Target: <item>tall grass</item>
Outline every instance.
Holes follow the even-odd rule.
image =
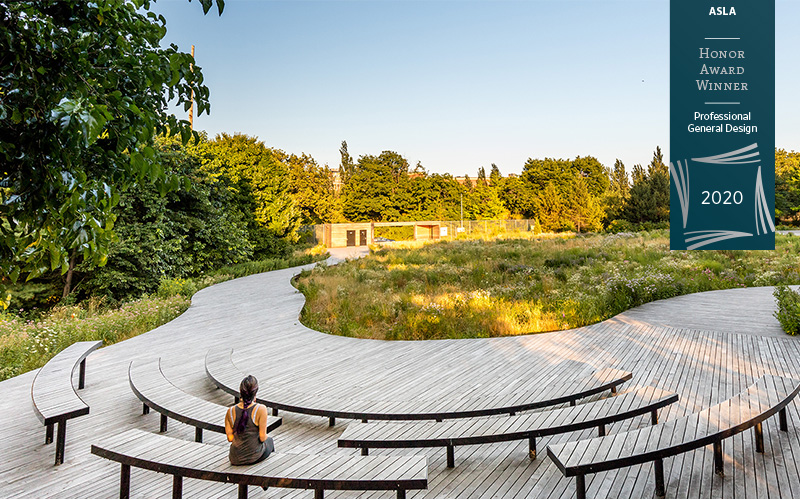
[[[75,342],[87,340],[102,340],[106,346],[146,332],[170,321],[184,312],[191,304],[190,298],[196,291],[216,283],[247,275],[306,264],[327,257],[324,248],[316,247],[284,259],[270,259],[239,264],[219,269],[203,277],[184,280],[165,280],[159,288],[157,295],[124,304],[117,308],[106,307],[102,299],[94,298],[79,305],[55,307],[37,319],[26,319],[10,314],[0,315],[0,381],[42,366],[58,352]]]
[[[303,313],[303,322],[310,327],[335,334],[380,339],[419,339],[506,336],[571,328],[599,322],[632,307],[651,301],[694,292],[740,287],[800,283],[800,238],[778,235],[776,252],[716,251],[670,251],[667,231],[577,237],[535,237],[527,233],[501,239],[460,239],[427,244],[397,244],[374,251],[370,257],[304,273],[297,286],[309,298]]]

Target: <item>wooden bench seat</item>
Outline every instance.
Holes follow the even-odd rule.
[[[187,393],[170,382],[164,375],[158,359],[146,361],[132,361],[129,367],[129,381],[132,391],[143,402],[143,414],[147,414],[151,408],[161,414],[160,431],[167,432],[168,417],[195,427],[195,440],[201,443],[203,430],[221,433],[225,433],[224,420],[228,407],[211,402]],[[281,418],[270,416],[267,422],[267,431],[271,432],[282,424]]]
[[[38,372],[33,381],[31,389],[31,397],[34,411],[38,418],[46,427],[45,444],[52,443],[54,426],[58,424],[56,444],[55,465],[63,463],[64,457],[66,434],[66,420],[89,414],[90,408],[78,395],[72,383],[73,373],[77,366],[79,370],[78,389],[83,389],[85,382],[86,357],[92,352],[102,346],[102,341],[84,341],[74,343],[51,358]]]
[[[228,447],[181,440],[136,429],[132,429],[92,444],[91,453],[121,463],[120,498],[130,498],[130,468],[135,467],[173,475],[173,498],[182,498],[183,477],[239,484],[239,498],[246,498],[248,486],[314,489],[316,498],[323,498],[325,490],[396,490],[398,498],[405,498],[406,490],[427,488],[427,459],[423,456],[381,456],[369,457],[333,455],[302,455],[275,452],[262,462],[246,466],[232,466],[228,458]]]
[[[454,446],[481,444],[529,439],[529,458],[536,459],[536,438],[545,436],[597,427],[600,435],[605,435],[608,424],[650,413],[652,424],[657,423],[657,410],[678,400],[678,395],[648,386],[634,391],[598,401],[562,408],[515,416],[482,418],[455,422],[367,423],[353,423],[348,426],[338,440],[338,447],[361,448],[362,455],[368,455],[368,448],[400,448],[447,447],[447,467],[454,467]]]
[[[578,498],[585,498],[585,474],[592,473],[654,461],[656,492],[658,496],[665,496],[665,486],[663,470],[663,459],[713,443],[715,472],[723,475],[722,440],[748,429],[754,428],[756,451],[763,452],[762,422],[777,412],[780,417],[780,430],[788,431],[786,405],[800,392],[800,381],[776,376],[766,375],[741,393],[712,407],[697,413],[649,427],[608,436],[548,446],[547,453],[566,477],[576,477],[577,493]]]
[[[273,409],[273,414],[277,415],[278,410],[328,417],[330,426],[334,425],[336,417],[365,421],[373,420],[442,420],[507,414],[513,415],[519,412],[567,403],[574,406],[580,399],[610,390],[614,394],[618,386],[629,380],[633,375],[629,372],[605,367],[588,376],[575,379],[565,376],[563,383],[526,391],[516,391],[493,396],[471,397],[446,400],[416,401],[364,401],[329,397],[313,394],[301,394],[278,387],[267,387],[263,383],[257,401]],[[245,374],[232,363],[232,350],[210,350],[205,359],[206,373],[218,388],[238,398],[238,386]]]

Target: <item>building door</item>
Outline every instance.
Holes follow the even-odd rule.
[[[347,245],[348,247],[357,245],[356,244],[356,237],[355,230],[347,230]]]
[[[367,230],[360,230],[359,233],[359,246],[366,246],[367,244]]]

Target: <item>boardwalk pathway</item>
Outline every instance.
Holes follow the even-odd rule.
[[[661,419],[677,418],[732,396],[766,372],[791,377],[800,375],[800,343],[782,333],[772,314],[771,288],[760,288],[699,294],[648,304],[596,325],[567,331],[519,337],[411,342],[386,342],[330,336],[306,328],[296,319],[305,299],[289,283],[297,268],[242,278],[202,290],[193,299],[192,307],[175,321],[140,336],[95,352],[88,360],[86,388],[81,394],[91,407],[91,415],[71,421],[64,465],[52,467],[52,445],[44,446],[44,432],[30,407],[31,372],[0,383],[0,497],[117,497],[119,466],[89,454],[91,440],[133,427],[153,431],[158,429],[158,414],[141,415],[141,405],[128,386],[127,369],[131,360],[162,356],[165,374],[185,391],[222,404],[230,404],[230,398],[214,387],[205,376],[203,359],[209,348],[233,348],[236,365],[271,383],[279,383],[298,392],[364,400],[425,400],[491,395],[500,392],[533,389],[565,360],[598,368],[607,366],[634,371],[632,385],[654,385],[680,394],[682,400],[665,411]],[[751,433],[739,435],[726,444],[726,478],[714,477],[711,450],[700,450],[665,461],[667,497],[739,498],[743,497],[800,497],[800,413],[796,402],[789,406],[790,433],[779,433],[772,419],[764,425],[766,454],[755,454]],[[513,442],[459,448],[459,467],[447,470],[442,450],[374,450],[374,454],[427,454],[429,462],[429,490],[408,493],[421,497],[574,497],[574,481],[564,479],[549,459],[528,460],[526,443]],[[342,420],[330,429],[324,418],[283,413],[283,426],[272,434],[280,451],[353,455],[358,451],[336,448],[336,439],[349,422]],[[593,475],[588,481],[587,494],[599,497],[652,497],[654,488],[651,464]],[[133,470],[132,497],[170,497],[172,478],[147,471]],[[236,487],[186,479],[183,492],[186,497],[236,497]],[[312,491],[272,489],[251,491],[253,497],[312,497]],[[192,440],[193,428],[173,422],[167,435]],[[611,433],[647,425],[647,417],[612,425]],[[541,445],[594,435],[588,431],[542,439]],[[224,444],[223,435],[208,435],[207,442]],[[365,497],[392,497],[389,493],[364,493]],[[331,492],[331,497],[353,495]]]

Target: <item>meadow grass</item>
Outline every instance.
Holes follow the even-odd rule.
[[[381,339],[421,339],[507,336],[572,328],[596,323],[645,302],[696,292],[741,287],[800,283],[800,237],[777,235],[776,251],[669,251],[668,231],[580,236],[535,236],[525,233],[492,238],[450,240],[423,244],[418,242],[376,248],[368,257],[303,273],[296,284],[308,299],[301,318],[311,328],[339,335]]]
[[[191,304],[190,297],[200,289],[224,281],[252,274],[301,265],[320,260],[328,256],[323,246],[310,249],[296,252],[293,256],[283,259],[269,259],[238,264],[219,269],[201,277],[182,280],[164,280],[155,295],[123,304],[118,307],[108,307],[101,298],[93,298],[79,305],[57,306],[35,319],[28,319],[11,314],[0,314],[0,381],[42,366],[57,353],[75,342],[87,340],[102,340],[106,346],[149,331],[172,320],[184,312]]]

